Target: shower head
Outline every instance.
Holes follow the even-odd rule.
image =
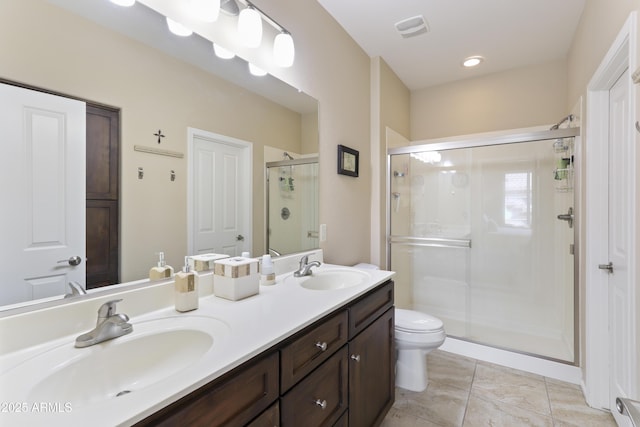
[[[550,130],[558,130],[560,126],[561,125],[565,122],[567,121],[572,122],[574,118],[574,116],[573,114],[569,114],[569,115],[565,117],[560,121],[551,127]]]
[[[283,158],[286,160],[294,160],[294,159],[290,154],[289,156],[288,152],[284,152],[283,154]]]

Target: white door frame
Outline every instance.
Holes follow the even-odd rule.
[[[609,307],[605,302],[609,300],[608,276],[598,269],[598,264],[606,263],[608,259],[608,227],[602,225],[608,223],[608,155],[609,91],[623,71],[628,68],[631,75],[637,65],[636,51],[637,47],[636,11],[629,16],[617,37],[587,86],[587,126],[585,150],[586,154],[586,184],[585,301],[585,375],[583,386],[587,403],[592,407],[609,409]],[[635,252],[637,235],[636,212],[636,166],[631,169],[630,192],[630,204],[632,208],[633,228],[630,232],[631,261],[629,265],[630,278],[634,284],[638,267],[635,264]],[[635,122],[636,97],[634,87],[629,94],[631,123]],[[635,160],[635,143],[630,146],[628,155]],[[635,305],[635,295],[629,303]],[[636,324],[635,319],[631,319],[633,328]],[[631,348],[637,348],[633,342]],[[631,375],[638,376],[635,371]]]
[[[242,157],[247,167],[248,176],[240,195],[243,201],[245,208],[242,214],[247,228],[245,239],[246,247],[250,249],[253,247],[253,193],[252,189],[253,175],[253,144],[250,142],[227,136],[195,128],[188,127],[187,172],[187,222],[188,244],[187,248],[189,256],[195,253],[193,233],[194,229],[193,217],[194,195],[193,189],[194,187],[193,179],[194,163],[194,142],[195,138],[200,138],[209,140],[215,143],[220,143],[236,147],[242,150]]]

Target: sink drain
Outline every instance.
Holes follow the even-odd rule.
[[[125,395],[131,393],[131,391],[129,390],[125,390],[118,392],[116,395],[116,397],[121,397],[119,396]]]

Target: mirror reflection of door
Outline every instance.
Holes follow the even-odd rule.
[[[3,203],[1,228],[0,271],[4,272],[0,304],[9,304],[64,294],[69,281],[85,282],[85,103],[78,101],[0,83],[0,126],[3,143],[3,154],[0,162],[1,196]]]
[[[190,143],[191,147],[190,159],[189,184],[189,252],[193,254],[214,253],[236,256],[251,249],[251,217],[252,213],[251,202],[251,169],[250,156],[251,144],[245,142],[199,130],[191,129]]]

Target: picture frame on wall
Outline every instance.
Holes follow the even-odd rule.
[[[357,150],[347,147],[343,145],[338,145],[338,160],[337,164],[338,168],[337,172],[340,174],[354,177],[358,177],[359,173],[359,153]]]

